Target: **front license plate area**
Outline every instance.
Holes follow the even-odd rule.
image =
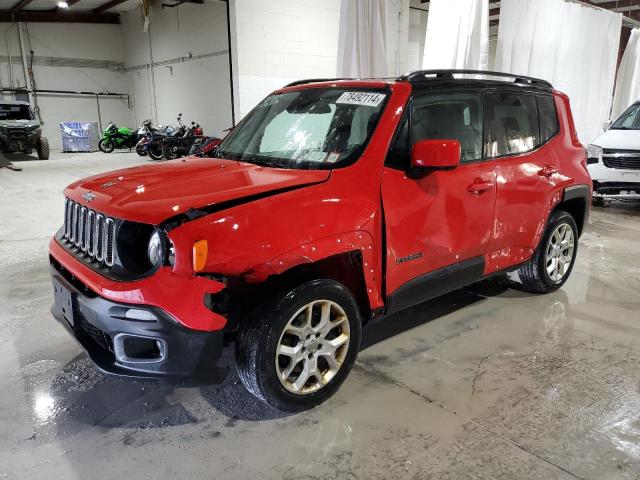
[[[73,328],[74,325],[74,321],[73,300],[71,291],[59,281],[53,277],[54,301],[56,306],[62,313],[65,318]]]

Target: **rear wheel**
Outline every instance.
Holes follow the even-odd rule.
[[[354,363],[359,349],[361,336],[361,323],[356,303],[349,290],[340,283],[330,280],[314,280],[291,290],[258,308],[243,326],[236,344],[236,354],[238,373],[245,387],[257,398],[279,410],[292,412],[308,409],[323,402],[335,393],[347,376]]]
[[[595,197],[592,197],[592,205],[595,206],[599,207],[603,207],[605,203],[604,200],[604,199],[605,198],[593,196]]]
[[[177,146],[169,144],[165,144],[162,148],[163,155],[166,159],[170,160],[178,158],[177,147]]]
[[[145,149],[143,145],[136,145],[136,153],[141,156],[145,156],[147,155],[147,151]]]
[[[534,293],[547,293],[558,289],[566,282],[573,268],[578,248],[578,230],[574,218],[566,211],[559,210],[552,213],[540,243],[531,260],[521,267],[518,271],[523,290]]]
[[[104,138],[100,140],[98,145],[100,150],[105,153],[112,153],[115,148],[115,144],[113,140],[108,138]]]
[[[50,149],[48,139],[44,137],[40,137],[38,140],[36,148],[37,148],[37,155],[40,160],[44,160],[49,159],[50,153]]]

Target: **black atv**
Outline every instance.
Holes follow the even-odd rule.
[[[35,148],[39,159],[44,160],[49,158],[49,143],[47,138],[43,137],[40,123],[35,118],[35,116],[28,102],[20,101],[0,101],[0,149],[5,153],[18,152],[22,152],[26,154],[32,154]]]

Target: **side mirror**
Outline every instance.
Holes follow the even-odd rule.
[[[610,120],[606,120],[608,121],[603,122],[603,130],[606,131],[609,129],[612,123],[612,121]]]
[[[455,168],[459,165],[461,156],[461,147],[459,141],[446,139],[442,140],[422,140],[417,142],[413,147],[411,161],[411,172],[416,175],[425,174],[432,170],[447,169],[451,169]]]

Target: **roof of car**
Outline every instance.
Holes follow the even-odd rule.
[[[325,84],[351,86],[374,87],[383,87],[398,82],[408,82],[416,86],[466,85],[475,86],[498,86],[513,85],[519,87],[526,87],[537,90],[550,91],[554,88],[548,81],[532,77],[508,73],[478,70],[465,70],[452,69],[448,70],[424,70],[414,71],[395,78],[364,78],[360,79],[350,78],[332,78],[299,80],[288,84],[284,88],[295,87],[312,84]]]

